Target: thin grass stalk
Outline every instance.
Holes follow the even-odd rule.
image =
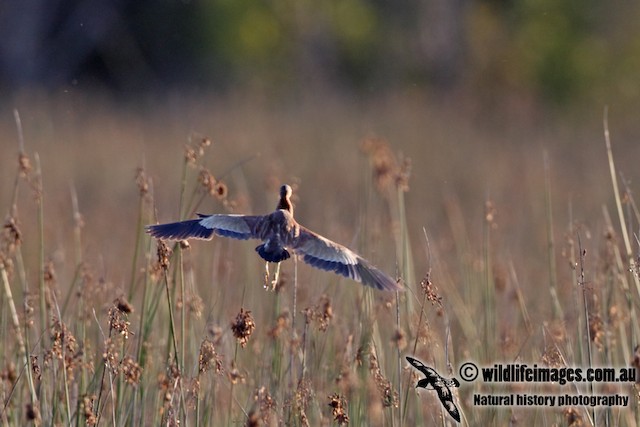
[[[13,297],[7,273],[4,265],[0,262],[0,276],[2,279],[5,295],[9,306],[10,316],[16,335],[18,342],[19,354],[23,356],[24,363],[27,370],[27,377],[32,404],[37,400],[37,398],[31,375],[30,366],[27,349],[23,337],[21,330],[20,323]]]
[[[16,123],[16,127],[18,134],[18,146],[19,150],[18,163],[18,172],[16,173],[13,187],[12,202],[11,207],[12,211],[11,213],[11,217],[15,217],[17,213],[17,201],[18,197],[19,183],[21,175],[21,166],[20,162],[23,157],[26,157],[24,145],[24,138],[20,115],[17,109],[13,110],[14,115],[14,119]]]
[[[494,354],[496,339],[497,323],[496,325],[495,285],[493,280],[491,268],[492,264],[491,253],[491,235],[492,219],[489,218],[490,213],[487,212],[483,224],[483,242],[482,246],[483,250],[484,272],[484,302],[483,306],[485,318],[484,329],[484,353],[485,361],[491,361],[495,359]],[[487,201],[487,210],[493,209],[489,205],[490,201]]]
[[[640,223],[640,210],[633,196],[633,193],[630,187],[629,182],[620,172],[621,180],[625,188],[625,198],[630,208],[633,212],[633,217],[635,217],[636,223]],[[631,224],[631,219],[632,215],[630,213],[628,214],[629,220],[628,229],[632,230],[633,228]],[[636,236],[636,243],[639,243],[637,233]]]
[[[545,149],[543,153],[545,192],[545,204],[547,236],[547,251],[549,274],[549,290],[552,302],[554,319],[564,319],[564,313],[558,297],[557,286],[557,270],[555,252],[555,241],[553,227],[553,215],[551,191],[551,186],[550,167],[549,162],[548,153]]]
[[[397,383],[398,397],[399,401],[398,404],[398,408],[402,408],[403,402],[400,392],[402,389],[402,363],[400,346],[398,345],[396,346],[397,366]],[[395,295],[396,307],[396,326],[398,331],[402,330],[401,329],[400,322],[400,292],[396,291]],[[400,425],[403,425],[402,420],[402,411],[399,409],[397,414]],[[395,425],[396,420],[394,416],[392,419]],[[393,404],[392,406],[392,413],[393,411]]]
[[[297,309],[297,298],[298,276],[298,272],[297,255],[294,255],[294,286],[292,299],[293,299],[292,303],[293,307],[292,314],[292,333],[290,349],[290,374],[291,372],[290,381],[290,393],[295,393],[293,381],[294,375],[295,366],[294,347],[293,343],[297,340],[297,333],[295,324]]]
[[[178,347],[177,342],[172,300],[168,282],[168,276],[166,270],[164,272],[164,282],[169,313],[170,333],[170,342],[172,343],[175,363],[179,370],[180,374],[179,383],[181,408],[186,423],[186,409],[184,403],[184,399],[182,385],[182,377],[183,372],[180,368],[182,364],[178,351]]]
[[[67,339],[66,332],[64,332],[64,324],[61,315],[58,303],[54,293],[52,293],[52,297],[59,321],[63,332],[61,348],[62,373],[63,377],[64,395],[65,401],[67,422],[70,427],[72,418],[69,390],[69,384],[67,374],[66,357],[65,353],[66,351],[66,347],[65,340]]]
[[[135,235],[134,251],[131,270],[131,274],[129,284],[128,300],[131,301],[134,293],[137,273],[137,269],[138,259],[142,242],[143,237],[144,215],[144,196],[140,195],[139,199],[138,210],[138,214]]]
[[[39,404],[37,393],[34,383],[30,364],[31,356],[30,335],[29,333],[30,329],[26,315],[24,318],[24,328],[25,356],[26,372],[30,393],[30,402],[34,408]],[[21,248],[18,247],[15,254],[15,258],[17,267],[17,274],[23,290],[23,295],[28,295],[28,286],[26,278],[26,273]]]
[[[36,180],[36,195],[38,232],[38,247],[39,273],[38,277],[40,320],[41,333],[43,334],[43,345],[46,347],[49,343],[49,316],[46,304],[46,295],[44,275],[45,273],[44,268],[45,264],[44,225],[43,190],[42,173],[40,159],[38,153],[34,153]],[[48,411],[46,410],[48,400],[46,394],[47,390],[45,377],[43,375],[43,380],[39,388],[40,393],[39,400],[42,405],[42,412],[43,422],[48,422],[43,418]],[[52,387],[52,395],[51,402],[53,402],[53,408],[51,422],[55,421],[55,409],[57,408],[56,387]]]
[[[180,286],[181,302],[181,320],[180,324],[181,330],[181,353],[182,357],[181,364],[178,365],[180,370],[180,372],[184,372],[185,365],[186,361],[186,342],[187,338],[186,333],[186,303],[185,284],[184,275],[183,252],[181,247],[178,254],[178,263]]]
[[[615,164],[612,151],[608,122],[608,107],[604,107],[603,122],[605,143],[607,154],[610,173],[619,221],[625,249],[625,261],[627,266],[632,266],[634,261],[633,258],[633,253],[628,231],[626,225],[622,203],[618,186]],[[640,296],[640,276],[631,274],[632,279],[634,282],[637,294]],[[637,342],[640,335],[640,331],[634,326],[632,333],[632,341]]]
[[[405,195],[405,191],[401,188],[396,187],[398,199],[398,218],[400,226],[400,234],[401,256],[402,274],[404,279],[405,285],[415,284],[415,280],[413,262],[412,252],[406,217]],[[411,298],[406,298],[407,304],[406,308],[408,313],[413,313],[413,306]]]
[[[232,411],[234,398],[234,382],[231,382],[230,387],[230,392],[229,390],[230,395],[229,404],[227,410],[227,426],[231,426],[233,417],[232,416]],[[237,368],[237,359],[239,344],[237,340],[236,340],[234,352],[233,363]]]
[[[575,298],[575,306],[579,311],[581,304],[580,285],[577,271],[578,267],[578,263],[576,257],[575,239],[571,236],[577,235],[574,225],[573,212],[573,206],[571,200],[569,200],[568,207],[568,215],[569,219],[567,229],[567,235],[569,236],[567,239],[569,262],[571,270],[572,297]],[[575,363],[584,364],[586,359],[584,346],[585,342],[584,336],[585,326],[583,323],[583,318],[578,311],[576,315],[577,320],[576,324],[577,340],[579,360],[575,360],[575,353],[574,356]]]
[[[77,285],[83,263],[82,248],[82,218],[79,209],[77,194],[74,186],[72,184],[70,188],[72,206],[74,223],[74,247],[76,268],[74,274],[60,317],[64,316],[66,308]],[[78,387],[78,397],[76,401],[76,425],[80,425],[82,417],[82,413],[80,409],[81,400],[80,396],[84,394],[87,380],[86,363],[86,352],[83,351],[81,355],[81,369]],[[77,325],[76,335],[80,337],[80,342],[85,343],[87,342],[85,322],[81,320]],[[77,312],[82,314],[84,310],[84,293],[81,289],[78,293],[79,297]]]
[[[151,327],[148,312],[149,308],[147,299],[151,282],[150,272],[151,266],[151,254],[152,240],[148,239],[145,274],[141,305],[140,324],[138,332],[138,339],[136,353],[136,360],[144,370],[146,366],[146,353],[144,350],[144,343],[146,338],[145,331],[150,331]],[[138,392],[134,393],[132,417],[132,425],[137,419],[137,412],[139,397],[144,396],[145,386],[143,381],[138,388]],[[142,407],[140,411],[140,420],[145,420],[144,405],[145,400],[141,400]]]
[[[234,382],[231,382],[230,387],[230,396],[228,409],[227,416],[227,425],[231,426],[232,418],[232,413],[233,401],[235,400],[234,391]],[[238,355],[239,343],[236,339],[233,359],[233,363],[237,368],[237,359]],[[243,307],[246,294],[246,281],[242,292],[241,303],[241,307]]]
[[[619,246],[614,244],[613,250],[617,271],[621,273],[618,276],[621,290],[626,302],[629,313],[630,323],[633,329],[640,329],[638,322],[638,318],[636,314],[636,306],[635,306],[626,274],[622,274],[625,269],[625,265]],[[622,327],[620,329],[620,343],[624,355],[628,355],[631,354],[631,348],[626,329]],[[603,213],[607,227],[612,227],[612,223],[610,215],[606,207],[603,207]],[[623,322],[619,322],[621,327],[623,326]],[[621,363],[627,364],[626,360]],[[603,311],[608,313],[608,310]]]
[[[428,236],[425,228],[423,226],[423,233],[425,238],[426,266],[427,271],[426,275],[427,281],[431,274],[431,257],[430,246]],[[412,382],[408,381],[405,388],[405,395],[403,401],[402,410],[400,418],[400,425],[404,425],[404,420],[406,416],[408,397]],[[418,323],[416,330],[419,331],[420,326],[425,315],[425,305],[427,301],[427,294],[423,291],[423,297],[420,305],[420,309]],[[411,354],[415,356],[417,349],[419,334],[416,333]],[[396,316],[400,316],[398,312]]]
[[[113,380],[111,371],[108,360],[103,360],[102,367],[102,371],[97,399],[95,403],[95,411],[97,418],[96,425],[99,425],[106,406],[106,401],[109,397],[105,398],[105,402],[102,402],[102,395],[106,385],[104,384],[107,371],[109,372],[109,383],[110,395],[112,398],[112,423],[115,427],[115,404],[113,401]],[[102,340],[105,344],[111,337],[112,332],[111,323],[110,325],[108,338],[106,337],[98,319],[95,309],[92,309],[92,313]]]
[[[36,152],[34,155],[36,167],[36,180],[37,178],[36,189],[37,193],[36,196],[39,240],[39,263],[40,267],[39,272],[39,279],[40,313],[41,331],[48,331],[48,311],[46,306],[44,268],[45,262],[44,235],[44,219],[43,196],[43,191],[40,159]]]
[[[586,251],[583,249],[580,234],[577,235],[579,254],[579,266],[580,270],[579,279],[579,285],[582,290],[583,300],[583,314],[585,321],[585,327],[587,339],[587,344],[588,366],[593,367],[593,357],[592,340],[589,322],[589,316],[587,292],[585,275],[584,262]],[[593,395],[594,390],[593,387],[593,383],[590,382],[588,386],[590,394]],[[592,409],[591,417],[595,425],[596,421],[595,414],[595,409]]]

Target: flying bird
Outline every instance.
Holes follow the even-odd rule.
[[[275,211],[266,215],[217,214],[211,215],[198,214],[199,218],[185,221],[147,226],[146,231],[152,236],[160,239],[183,240],[191,238],[209,240],[215,235],[244,240],[249,239],[257,239],[263,242],[255,248],[259,255],[267,262],[279,263],[291,257],[292,252],[301,257],[304,262],[316,268],[333,272],[374,288],[386,291],[399,291],[403,288],[392,278],[346,247],[332,241],[298,224],[294,218],[291,200],[292,188],[288,185],[282,185],[280,189],[280,198]]]
[[[406,358],[413,367],[417,369],[425,375],[425,378],[420,379],[417,383],[416,387],[428,389],[429,385],[436,391],[443,406],[454,419],[458,422],[460,422],[460,414],[458,409],[453,401],[453,397],[450,387],[459,387],[460,385],[459,381],[455,378],[449,379],[445,378],[440,375],[432,368],[425,365],[417,359],[407,356]]]

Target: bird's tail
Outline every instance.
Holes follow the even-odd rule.
[[[257,245],[256,250],[263,259],[269,262],[280,262],[290,258],[290,253],[284,247],[278,246],[268,247],[264,244],[262,244],[258,246]]]

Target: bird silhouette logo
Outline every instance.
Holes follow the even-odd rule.
[[[406,358],[412,366],[425,375],[425,377],[419,380],[416,385],[416,388],[420,387],[421,388],[428,389],[429,386],[436,391],[443,406],[454,419],[458,422],[460,422],[460,413],[458,408],[453,401],[453,395],[451,391],[451,387],[459,387],[460,385],[459,381],[454,378],[448,379],[443,377],[432,368],[425,365],[417,359],[407,356]]]
[[[164,224],[148,225],[145,231],[158,239],[182,240],[191,238],[209,240],[215,235],[244,240],[249,239],[257,239],[263,242],[254,249],[265,261],[278,264],[290,258],[292,252],[297,255],[306,263],[316,268],[341,275],[367,286],[384,291],[402,291],[403,287],[391,277],[348,248],[332,241],[298,224],[293,215],[293,206],[291,202],[292,188],[286,184],[281,186],[279,201],[275,211],[266,215],[249,215],[227,214],[201,215],[196,219]]]

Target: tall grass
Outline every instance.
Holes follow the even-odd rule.
[[[518,239],[502,231],[515,215],[497,192],[479,198],[476,211],[451,187],[443,186],[440,198],[425,206],[411,204],[429,184],[414,178],[425,164],[397,153],[392,142],[370,137],[346,149],[360,155],[354,180],[341,183],[359,195],[341,205],[338,192],[314,191],[314,184],[305,181],[296,190],[300,216],[316,211],[324,228],[316,230],[356,247],[357,251],[398,278],[407,292],[386,295],[295,262],[284,263],[277,275],[267,274],[252,245],[215,238],[213,242],[169,245],[152,240],[142,231],[145,224],[191,217],[196,211],[243,212],[250,206],[275,206],[276,187],[265,185],[265,203],[255,194],[250,199],[236,189],[249,180],[243,162],[221,161],[223,148],[194,133],[181,153],[173,147],[174,184],[152,167],[148,157],[131,176],[129,189],[135,200],[126,217],[116,205],[105,222],[81,211],[83,194],[73,182],[67,211],[72,225],[68,236],[46,232],[54,224],[69,220],[47,206],[64,196],[51,192],[46,165],[56,159],[30,154],[16,114],[19,132],[15,178],[0,242],[0,399],[1,425],[192,425],[454,425],[433,390],[414,389],[418,374],[405,363],[406,354],[418,358],[444,376],[458,377],[457,368],[466,360],[489,366],[501,361],[554,366],[629,366],[638,342],[637,304],[640,300],[640,288],[631,237],[639,221],[629,183],[620,191],[613,149],[605,121],[606,163],[609,168],[618,223],[611,221],[608,208],[602,209],[600,229],[579,223],[571,206],[567,225],[556,222],[559,185],[552,180],[555,165],[546,155],[536,167],[543,179],[534,186],[541,209],[541,253],[513,250]],[[465,424],[608,425],[639,425],[635,385],[491,385],[476,381],[452,390]],[[633,397],[631,408],[566,408],[474,407],[473,393],[613,393],[609,387]],[[100,232],[84,223],[102,223],[130,229],[128,241],[117,241],[117,253],[101,259],[87,242]],[[71,242],[74,257],[62,257],[55,248],[57,239]],[[544,271],[532,281],[523,265],[538,260]],[[355,211],[355,231],[344,217]],[[277,184],[296,181],[277,173]],[[176,199],[173,210],[158,199]],[[442,215],[436,228],[428,218]],[[114,280],[109,271],[125,271]],[[275,278],[275,290],[263,289]],[[557,231],[565,229],[562,243]]]

